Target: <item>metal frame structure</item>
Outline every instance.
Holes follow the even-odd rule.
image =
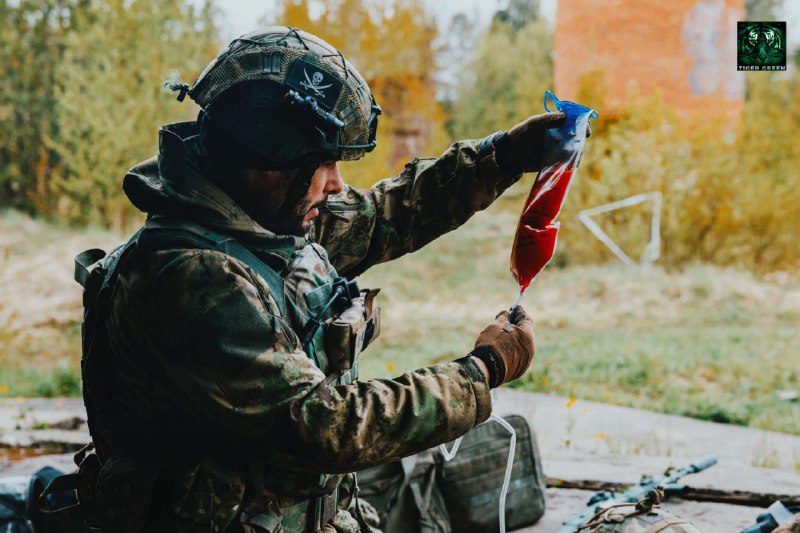
[[[593,235],[605,245],[624,263],[631,266],[649,266],[660,257],[661,240],[660,235],[660,225],[662,198],[661,192],[655,190],[654,192],[642,193],[610,203],[580,211],[577,216],[581,222]],[[591,217],[598,214],[605,213],[643,203],[649,200],[653,201],[653,211],[651,221],[651,237],[644,249],[638,263],[623,251],[613,240]]]

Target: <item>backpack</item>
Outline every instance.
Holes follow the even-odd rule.
[[[499,500],[506,469],[510,445],[509,432],[499,424],[490,420],[479,425],[465,435],[454,458],[441,464],[439,484],[446,506],[451,517],[451,524],[454,531],[493,532],[498,530],[499,518]],[[545,483],[539,451],[534,434],[524,417],[516,414],[503,417],[515,430],[516,444],[512,469],[505,505],[505,524],[508,531],[536,523],[545,512]]]
[[[451,533],[449,514],[436,481],[440,461],[434,449],[358,472],[359,497],[373,506],[378,513],[381,530],[393,533]]]
[[[448,462],[437,447],[400,460],[358,472],[359,496],[378,510],[381,530],[393,533],[449,533],[453,531],[492,532],[499,530],[499,499],[505,473],[511,438],[505,428],[490,420],[477,426],[464,436],[456,456]],[[515,429],[517,441],[505,508],[506,528],[510,530],[533,524],[545,513],[545,482],[535,436],[524,417],[517,415],[502,417]]]
[[[113,440],[112,435],[134,432],[136,428],[120,427],[109,407],[113,404],[114,372],[108,368],[110,349],[104,321],[118,275],[118,266],[133,255],[175,246],[219,251],[242,261],[264,278],[273,294],[281,313],[285,315],[285,304],[283,296],[283,280],[277,272],[230,236],[187,222],[177,224],[168,220],[147,219],[144,228],[135,233],[128,242],[107,253],[99,249],[87,250],[76,256],[74,279],[84,288],[83,297],[82,352],[81,367],[84,403],[87,411],[87,421],[92,441],[74,456],[78,471],[64,476],[59,472],[52,476],[38,504],[41,511],[61,524],[59,531],[74,531],[63,526],[67,523],[82,523],[92,527],[100,527],[100,511],[95,491],[102,466],[107,458],[107,445]],[[70,502],[68,496],[76,493],[78,497]]]
[[[64,473],[54,468],[47,466],[30,475],[23,475],[0,478],[0,533],[80,533],[88,530],[79,526],[65,526],[53,520],[37,508],[36,502],[46,485],[55,478]],[[50,500],[54,505],[67,506],[75,503],[74,494],[51,495]]]

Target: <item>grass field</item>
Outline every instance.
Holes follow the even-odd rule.
[[[775,393],[780,390],[800,390],[800,278],[785,275],[759,279],[746,272],[696,264],[679,272],[667,272],[657,267],[642,269],[612,265],[546,269],[526,295],[523,303],[535,319],[538,349],[532,370],[512,386],[705,419],[800,434],[800,403],[779,400]],[[359,281],[361,287],[382,287],[380,301],[383,308],[382,337],[363,355],[362,376],[387,377],[426,364],[454,359],[468,352],[480,330],[515,299],[517,288],[508,271],[509,250],[521,198],[507,199],[473,218],[467,225],[418,252],[368,271]],[[72,280],[72,257],[83,249],[96,246],[108,248],[123,237],[102,231],[75,231],[48,226],[8,212],[0,217],[0,395],[80,395],[79,360],[80,289]]]

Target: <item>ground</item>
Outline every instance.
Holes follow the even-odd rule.
[[[550,533],[557,530],[561,522],[581,512],[593,492],[567,487],[586,486],[592,483],[621,486],[636,485],[644,474],[659,478],[668,467],[683,468],[703,457],[714,455],[718,462],[706,470],[681,479],[696,498],[725,495],[750,505],[736,505],[671,497],[662,505],[673,513],[694,523],[705,533],[728,533],[740,531],[752,523],[768,504],[779,498],[786,503],[800,504],[800,471],[796,470],[800,449],[800,437],[771,432],[577,400],[547,394],[524,392],[503,387],[497,391],[494,411],[499,414],[517,413],[524,416],[534,431],[548,485],[545,515],[538,523],[520,531],[526,533]],[[82,402],[78,399],[0,400],[0,477],[32,472],[45,464],[67,471],[74,468],[70,451],[78,450],[88,439]]]

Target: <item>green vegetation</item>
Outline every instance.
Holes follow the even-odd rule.
[[[790,433],[800,434],[800,404],[778,400],[776,390],[800,390],[800,341],[797,325],[800,320],[800,279],[786,274],[758,278],[744,271],[699,265],[668,273],[661,268],[633,269],[613,263],[603,266],[546,269],[522,301],[534,318],[537,330],[537,353],[532,370],[514,386],[524,389]],[[509,306],[516,294],[516,286],[506,269],[515,219],[506,206],[514,204],[521,208],[521,199],[513,197],[481,214],[460,229],[416,253],[372,270],[362,276],[361,285],[383,287],[384,329],[376,347],[364,355],[363,374],[384,377],[428,363],[452,360],[470,351],[474,338],[499,310]]]
[[[0,205],[15,208],[63,222],[85,224],[93,222],[122,228],[135,210],[120,198],[118,184],[125,170],[137,162],[153,156],[160,124],[195,118],[197,106],[177,104],[174,94],[161,91],[161,83],[175,72],[191,82],[219,48],[212,4],[204,1],[200,8],[185,0],[28,0],[20,2],[0,0],[0,143]]]
[[[547,268],[525,296],[524,304],[534,318],[537,330],[537,353],[533,368],[515,387],[791,433],[800,434],[800,404],[778,400],[775,391],[800,389],[800,336],[796,335],[800,312],[800,278],[787,274],[758,277],[743,271],[700,265],[669,273],[659,268],[631,269],[613,263],[605,266]],[[479,331],[513,301],[518,289],[508,271],[508,257],[517,215],[527,183],[523,181],[488,210],[475,216],[468,224],[415,253],[372,269],[359,279],[361,287],[382,287],[380,302],[384,312],[382,335],[363,357],[362,372],[365,377],[390,377],[419,366],[456,359],[469,351]],[[0,300],[0,396],[79,395],[80,289],[72,279],[72,256],[89,247],[109,248],[123,239],[122,235],[100,230],[70,231],[9,212],[0,216],[0,246],[0,293],[9,296]]]
[[[44,397],[48,398],[65,397],[75,397],[81,395],[81,380],[79,364],[68,368],[60,368],[53,370],[13,370],[6,368],[0,368],[0,396],[7,397]]]

